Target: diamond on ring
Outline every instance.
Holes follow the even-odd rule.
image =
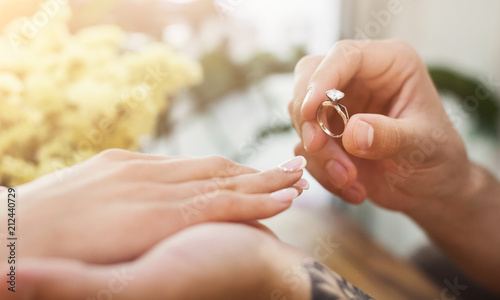
[[[334,89],[333,89],[326,92],[326,96],[331,100],[335,102],[337,102],[341,100],[345,95],[344,93],[338,90]]]

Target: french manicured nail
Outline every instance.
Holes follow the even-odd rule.
[[[307,149],[311,144],[314,139],[316,132],[314,125],[310,122],[304,122],[301,129],[302,133],[302,138],[304,145],[305,149],[307,150]]]
[[[299,193],[296,188],[288,188],[286,189],[280,190],[271,194],[270,193],[270,197],[277,201],[283,202],[287,202],[292,200],[298,197],[299,195]]]
[[[372,145],[374,137],[374,130],[370,123],[360,120],[356,123],[354,130],[353,135],[354,133],[354,141],[355,145],[358,150],[365,150],[369,149]]]
[[[326,165],[327,172],[333,185],[338,188],[342,188],[347,182],[348,178],[347,168],[342,164],[338,161],[332,160],[333,161],[329,161]]]
[[[304,114],[304,110],[305,108],[308,104],[309,103],[312,96],[312,88],[309,88],[302,104],[301,109],[301,113],[303,117]]]
[[[302,156],[297,156],[285,162],[278,166],[278,169],[285,173],[294,173],[303,170],[307,164],[307,163],[306,159]]]
[[[298,181],[298,182],[293,185],[294,187],[304,190],[308,190],[310,186],[308,181],[306,179],[302,178]]]
[[[348,189],[343,191],[342,194],[346,201],[350,202],[357,203],[361,202],[363,200],[362,197],[361,191],[358,190],[358,188],[354,187]]]

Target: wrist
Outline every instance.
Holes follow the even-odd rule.
[[[498,214],[500,210],[500,200],[498,196],[500,192],[500,182],[486,170],[472,163],[467,179],[468,183],[452,199],[435,199],[425,202],[418,208],[408,213],[411,218],[422,227],[433,242],[441,248],[469,277],[493,291],[500,292],[498,285],[498,276],[500,276],[500,260],[496,251],[500,246],[500,240],[497,229],[500,225]]]

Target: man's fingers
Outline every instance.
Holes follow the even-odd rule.
[[[394,119],[383,115],[371,114],[358,114],[352,117],[346,128],[343,138],[343,144],[345,149],[351,154],[361,158],[376,160],[387,158],[391,158],[399,154],[402,154],[416,146],[415,140],[418,140],[420,133],[420,128],[425,128],[425,124],[417,124],[415,120],[405,119]]]
[[[327,143],[331,138],[325,133],[323,131],[320,127],[316,119],[311,121],[307,121],[303,122],[301,129],[301,136],[304,147],[308,152],[313,153],[318,151],[322,149]]]
[[[342,41],[335,44],[326,57],[321,63],[311,78],[308,87],[310,94],[302,106],[301,113],[304,120],[311,120],[315,118],[317,109],[325,99],[325,91],[335,88],[340,90],[354,75],[360,68],[362,60],[361,51],[355,52],[351,54],[347,58],[346,49],[353,47],[355,41]]]
[[[330,140],[321,151],[314,153],[308,153],[300,148],[302,144],[297,145],[295,152],[306,156],[311,161],[307,168],[310,172],[312,164],[324,170],[323,178],[321,178],[329,181],[331,185],[337,189],[341,189],[341,190],[349,188],[357,179],[357,168],[343,149],[335,141]],[[321,179],[315,176],[317,180]]]
[[[294,90],[294,96],[293,100],[289,103],[289,112],[294,126],[298,134],[301,135],[301,129],[303,121],[301,113],[301,108],[308,91],[307,90],[311,76],[315,71],[325,56],[306,56],[301,59],[297,64],[295,68],[294,77],[295,81]]]
[[[64,300],[73,299],[92,299],[106,297],[112,295],[114,299],[124,299],[117,296],[117,292],[124,290],[124,285],[120,286],[119,278],[113,275],[112,271],[105,267],[87,265],[75,260],[57,259],[48,259],[40,260],[33,259],[24,261],[17,270],[18,274],[19,286],[16,292],[17,298],[12,299]],[[115,270],[116,274],[120,274],[121,270]]]
[[[311,95],[302,107],[302,115],[304,120],[310,120],[314,119],[317,109],[325,97],[324,93],[328,90],[333,89],[342,89],[354,78],[364,81],[365,88],[369,90],[376,90],[380,88],[380,79],[389,83],[394,76],[405,77],[416,68],[409,67],[413,64],[421,63],[411,46],[404,42],[398,40],[374,41],[345,40],[336,43],[322,62],[312,77],[308,86],[312,91]],[[398,91],[401,86],[397,85],[387,85],[385,89],[378,92],[388,96],[392,95]],[[387,101],[390,97],[377,97],[383,101]],[[404,74],[397,70],[409,70]],[[397,56],[392,54],[398,52]]]
[[[300,142],[295,149],[296,155],[305,155],[309,162],[307,169],[312,176],[324,187],[331,192],[352,204],[358,204],[363,202],[366,197],[366,191],[363,185],[357,181],[357,168],[342,150],[334,147],[339,145],[327,145],[328,151],[337,151],[334,155],[329,156],[319,153],[310,154],[305,151],[303,146]]]
[[[240,223],[242,223],[251,226],[264,232],[270,235],[274,238],[278,239],[278,237],[270,228],[258,221],[251,220],[253,221],[244,221]]]

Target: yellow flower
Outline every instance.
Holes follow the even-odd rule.
[[[139,137],[153,133],[159,112],[167,108],[167,97],[186,87],[197,83],[201,80],[202,74],[199,64],[161,43],[154,43],[137,52],[127,52],[122,49],[127,34],[118,26],[106,25],[86,28],[74,34],[69,33],[68,24],[71,14],[69,7],[64,6],[42,26],[29,27],[29,18],[15,20],[0,37],[0,185],[11,186],[22,184],[35,178],[85,160],[105,149],[112,148],[136,149],[139,145]]]

